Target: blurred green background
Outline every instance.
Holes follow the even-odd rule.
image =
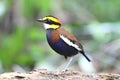
[[[57,54],[51,49],[47,43],[46,38],[45,31],[42,24],[38,23],[36,19],[42,18],[47,15],[52,15],[57,17],[62,21],[62,25],[68,30],[73,33],[84,46],[85,50],[88,55],[92,60],[91,64],[87,62],[82,55],[74,56],[76,57],[69,68],[75,70],[79,70],[83,72],[109,72],[120,73],[120,0],[0,0],[0,73],[8,71],[19,71],[23,72],[28,71],[35,69],[41,69],[56,70],[61,64],[65,62],[65,58]]]

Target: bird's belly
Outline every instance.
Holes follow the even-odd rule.
[[[68,45],[61,39],[57,40],[57,41],[53,43],[49,40],[48,42],[52,49],[56,51],[58,53],[64,56],[65,56],[69,57],[77,54],[78,52],[75,48]]]

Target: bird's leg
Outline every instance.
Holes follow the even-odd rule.
[[[67,72],[67,69],[72,61],[73,59],[73,57],[69,57],[71,58],[68,60],[58,68],[57,69],[57,70],[61,69],[62,66],[63,70],[62,68],[62,73],[63,75],[66,70]],[[56,72],[56,74],[61,74],[58,72],[60,71]],[[64,68],[63,69],[63,67],[64,67]]]
[[[65,71],[66,71],[73,59],[73,57],[71,57],[66,64],[64,69],[62,70]]]
[[[72,57],[69,59],[58,68],[56,69],[59,70],[66,71],[73,59],[73,57]],[[63,69],[63,67],[64,67],[64,68]]]

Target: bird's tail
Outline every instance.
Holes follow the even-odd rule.
[[[89,61],[87,62],[91,62],[91,60],[87,57],[86,53],[82,51],[83,52],[81,52],[84,57]]]

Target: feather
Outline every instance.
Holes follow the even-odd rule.
[[[73,47],[77,49],[78,51],[82,51],[83,49],[82,45],[80,44],[74,36],[74,35],[69,32],[62,27],[61,27],[56,30],[59,32],[61,40],[62,39],[64,39],[62,40],[68,44],[68,45]]]

